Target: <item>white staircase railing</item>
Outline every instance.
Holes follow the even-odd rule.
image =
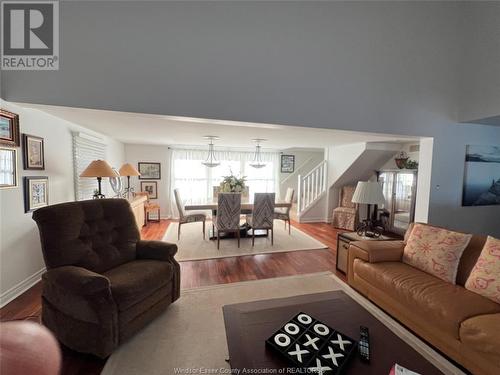
[[[310,207],[325,193],[327,186],[327,161],[325,160],[311,170],[308,174],[303,177],[299,174],[298,179],[297,206],[297,212],[298,216]]]

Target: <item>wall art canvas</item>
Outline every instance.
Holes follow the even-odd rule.
[[[2,109],[0,109],[0,144],[11,147],[16,147],[20,146],[19,131],[19,117],[18,115]]]
[[[462,205],[467,206],[500,205],[500,145],[495,146],[477,145],[466,145],[465,172]]]
[[[48,177],[32,176],[24,177],[25,211],[27,213],[35,210],[41,207],[48,206],[49,198],[48,181]]]
[[[295,156],[293,155],[281,155],[281,173],[292,173],[294,172],[295,162]]]
[[[17,153],[15,149],[10,148],[6,148],[0,147],[0,189],[17,187]]]
[[[27,134],[23,134],[23,146],[24,156],[23,160],[24,164],[24,169],[31,170],[45,170],[44,157],[44,142],[43,138]]]
[[[157,180],[161,179],[161,164],[156,162],[138,162],[138,169],[140,174],[139,179],[148,179]]]
[[[156,199],[158,198],[157,189],[157,182],[155,181],[141,181],[140,186],[141,184],[141,191],[144,192],[148,193],[148,197],[151,199]]]

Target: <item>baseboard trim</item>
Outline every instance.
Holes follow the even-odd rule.
[[[41,275],[46,271],[45,267],[27,278],[14,286],[0,295],[0,309],[6,305],[29,289],[39,281],[41,280]]]
[[[308,217],[306,218],[299,218],[299,223],[311,223],[318,222],[327,223],[328,221],[328,219],[324,217]]]

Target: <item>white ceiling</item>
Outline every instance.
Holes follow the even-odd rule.
[[[419,141],[416,137],[377,134],[326,129],[306,128],[302,127],[202,119],[135,113],[32,104],[17,103],[23,107],[37,109],[81,126],[112,137],[124,143],[135,144],[192,145],[204,145],[208,142],[202,136],[210,135],[219,136],[220,140],[216,141],[216,146],[233,147],[253,147],[252,138],[263,138],[268,140],[263,144],[263,148],[281,149],[294,148],[321,148],[334,145],[347,144],[361,142],[388,142],[403,143]]]

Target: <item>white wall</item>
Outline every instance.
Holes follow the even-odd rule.
[[[160,214],[162,218],[167,218],[171,215],[170,198],[170,188],[169,184],[170,172],[170,162],[171,152],[167,146],[143,145],[137,144],[125,144],[125,160],[138,168],[138,162],[157,162],[161,163],[161,180],[141,180],[136,177],[131,177],[131,187],[133,187],[136,192],[141,191],[140,186],[140,181],[156,181],[158,189],[158,199],[151,201],[160,203]]]
[[[289,187],[295,189],[294,201],[298,200],[297,199],[298,175],[304,176],[308,173],[321,162],[324,160],[325,155],[324,150],[304,150],[293,148],[280,151],[285,155],[295,155],[295,171],[292,173],[279,173],[280,192],[280,196],[285,198],[286,191]]]
[[[18,154],[17,168],[19,176],[17,188],[0,190],[0,306],[4,304],[25,290],[39,279],[40,273],[44,266],[38,231],[35,223],[31,218],[31,213],[24,213],[23,186],[22,176],[49,176],[49,203],[54,204],[74,200],[73,164],[72,151],[72,131],[81,131],[95,135],[97,134],[68,122],[36,110],[28,110],[1,100],[1,107],[18,114],[20,118],[20,132],[43,137],[45,149],[45,171],[31,171],[23,170],[22,157],[22,148],[17,148]],[[101,136],[108,145],[107,152],[107,159],[112,166],[119,167],[124,161],[124,148],[122,144],[109,138]],[[107,179],[103,184],[108,185]]]

